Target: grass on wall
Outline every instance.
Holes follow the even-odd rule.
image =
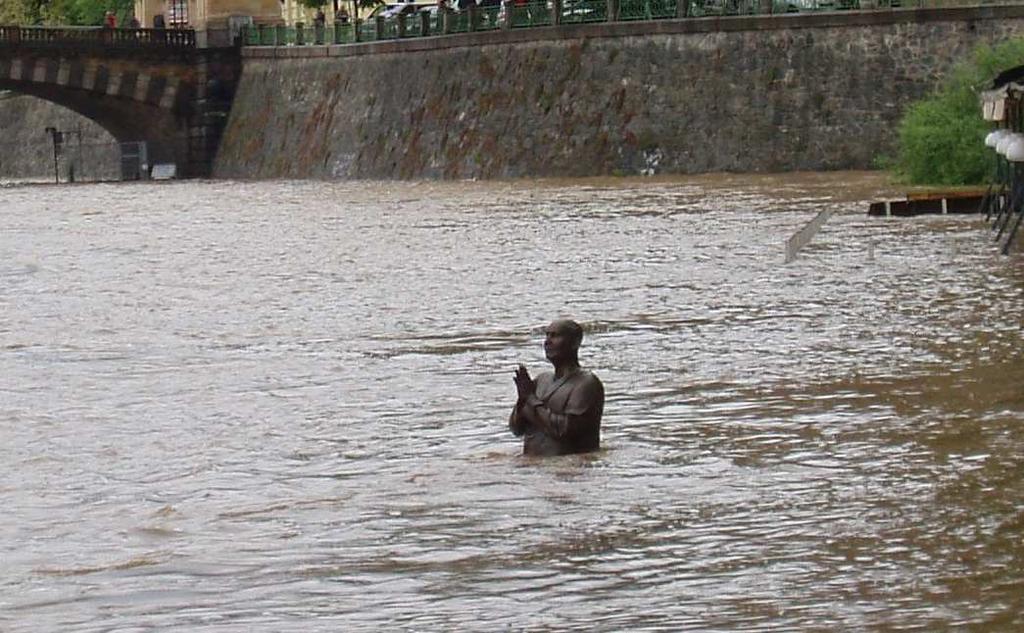
[[[992,79],[1004,70],[1024,64],[1024,38],[1010,40],[993,47],[985,46],[976,49],[970,58],[957,66],[933,95],[911,105],[903,117],[898,128],[899,139],[897,156],[889,166],[900,182],[919,185],[960,185],[981,184],[990,180],[995,168],[995,154],[983,145],[984,138],[992,126],[982,120],[979,92],[990,88]]]

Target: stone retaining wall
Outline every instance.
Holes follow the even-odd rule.
[[[245,49],[242,77],[215,167],[219,177],[379,179],[549,177],[617,174],[856,169],[871,168],[876,157],[893,149],[896,123],[907,104],[930,91],[950,68],[981,43],[1000,41],[1024,30],[1024,6],[698,19],[568,26],[352,45]]]
[[[0,141],[0,179],[52,180],[54,176],[52,137],[44,130],[48,127],[75,134],[68,139],[69,145],[75,145],[79,140],[87,146],[102,144],[111,145],[116,141],[107,131],[92,121],[60,106],[38,99],[13,93],[0,92],[0,128],[4,133]],[[79,166],[78,178],[96,180],[117,178],[119,174],[120,162],[105,157]],[[62,181],[68,178],[66,161],[61,160],[58,167]]]

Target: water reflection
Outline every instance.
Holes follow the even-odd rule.
[[[0,362],[0,455],[9,468],[0,485],[0,545],[6,573],[0,577],[0,627],[14,631],[161,628],[274,630],[400,629],[717,630],[1018,628],[1022,583],[1024,361],[1021,357],[1024,259],[998,257],[978,222],[964,216],[887,221],[865,217],[866,201],[886,192],[874,175],[846,174],[543,183],[226,183],[16,188],[2,190]],[[595,455],[541,460],[520,457],[504,426],[513,393],[511,370],[519,361],[541,368],[540,328],[560,314],[590,323],[582,357],[606,384],[605,449]],[[783,241],[826,204],[839,211],[796,262],[783,266]]]

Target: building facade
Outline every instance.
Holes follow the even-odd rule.
[[[203,32],[229,30],[233,23],[239,24],[251,19],[253,24],[279,24],[283,22],[282,4],[280,0],[135,0],[135,14],[144,28],[154,28],[162,22],[168,28],[190,28]]]
[[[298,0],[281,0],[281,6],[282,18],[289,27],[297,23],[312,24],[316,14],[316,9],[306,7]],[[333,22],[340,16],[350,17],[356,14],[357,6],[353,0],[327,0],[322,8],[327,22]],[[359,17],[364,18],[373,10],[371,9],[359,9]],[[387,0],[388,4],[400,0]]]

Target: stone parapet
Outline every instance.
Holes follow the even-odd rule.
[[[454,34],[427,38],[394,39],[329,46],[329,56],[343,57],[385,53],[420,52],[464,47],[596,38],[616,38],[679,34],[857,27],[920,23],[1024,18],[1024,4],[973,7],[888,9],[884,10],[734,16],[578,24]],[[324,53],[311,46],[256,47],[243,47],[242,58],[290,57],[321,57]]]

